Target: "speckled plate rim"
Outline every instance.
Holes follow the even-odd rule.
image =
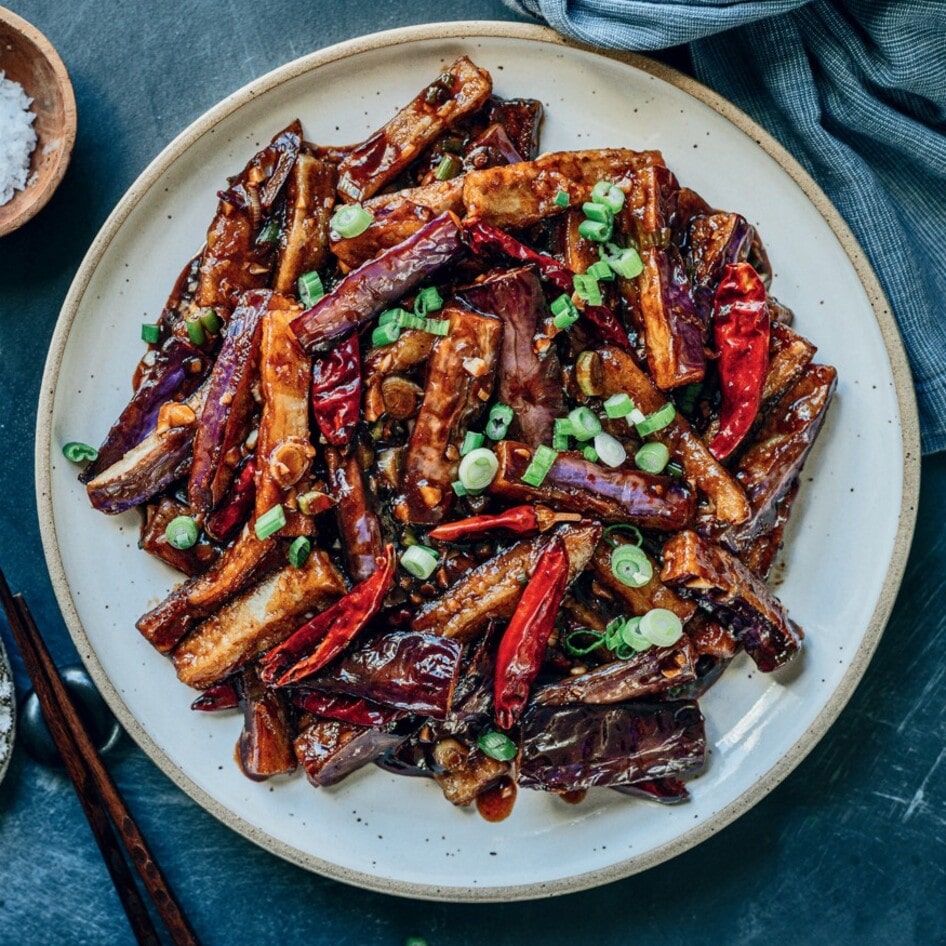
[[[0,728],[0,782],[2,782],[7,772],[12,758],[15,741],[17,717],[17,712],[13,674],[4,643],[0,638],[0,714],[9,713],[10,728],[6,733]]]
[[[695,80],[637,54],[600,50],[566,40],[547,27],[503,21],[457,21],[394,29],[346,41],[288,63],[244,86],[202,115],[167,146],[139,176],[105,222],[82,263],[67,295],[52,339],[44,373],[38,412],[36,446],[37,501],[43,545],[55,593],[71,634],[87,670],[130,735],[171,780],[220,821],[268,851],[312,871],[366,889],[420,899],[478,902],[525,900],[574,892],[624,878],[685,852],[728,825],[772,791],[815,746],[846,705],[877,647],[901,582],[914,529],[920,472],[919,423],[911,374],[899,333],[882,287],[853,234],[825,194],[798,163],[772,136],[736,107]],[[873,308],[889,358],[901,419],[903,451],[903,491],[897,531],[885,586],[848,670],[814,721],[781,760],[736,799],[713,816],[660,847],[603,868],[552,881],[511,887],[445,887],[386,879],[351,870],[285,845],[237,816],[197,786],[171,762],[132,715],[100,665],[80,621],[66,577],[55,530],[51,497],[51,452],[52,420],[57,377],[71,328],[96,266],[130,212],[173,162],[214,125],[256,96],[324,65],[373,49],[430,40],[472,40],[480,38],[498,38],[552,44],[595,53],[630,65],[672,85],[712,108],[749,136],[796,182],[830,227],[852,263]]]

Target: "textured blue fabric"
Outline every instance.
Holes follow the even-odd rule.
[[[924,453],[946,449],[946,8],[946,0],[658,0],[506,0],[509,5],[546,20],[557,31],[595,46],[646,51],[689,42],[696,77],[750,114],[796,156],[834,202],[865,249],[888,295],[908,350],[918,397]]]

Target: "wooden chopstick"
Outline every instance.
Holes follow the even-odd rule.
[[[149,946],[161,943],[123,854],[129,855],[175,946],[199,946],[199,941],[166,882],[145,841],[106,769],[66,689],[22,595],[13,596],[0,569],[0,599],[15,640],[32,681],[51,734],[62,757],[138,942]]]

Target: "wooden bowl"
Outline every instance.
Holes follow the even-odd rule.
[[[77,124],[74,92],[66,69],[59,55],[44,35],[28,22],[5,8],[0,7],[0,70],[10,79],[19,83],[33,101],[31,108],[36,116],[33,126],[37,135],[37,144],[30,161],[29,183],[23,191],[16,191],[12,199],[0,208],[0,238],[12,232],[29,220],[45,206],[65,174],[74,144]]]

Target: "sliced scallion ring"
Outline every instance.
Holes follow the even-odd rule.
[[[400,557],[400,564],[407,572],[416,578],[426,580],[436,570],[438,563],[438,556],[434,549],[418,544],[409,547]]]
[[[598,417],[588,408],[583,405],[572,410],[567,417],[572,429],[572,434],[578,441],[588,441],[601,431],[601,423]]]
[[[635,588],[643,587],[653,578],[653,567],[647,555],[640,547],[633,545],[620,545],[615,547],[611,555],[611,570],[613,574],[620,582],[628,587]]]
[[[613,232],[613,223],[602,222],[594,220],[586,219],[581,222],[578,227],[579,234],[586,239],[596,242],[605,242],[611,239]]]
[[[606,544],[615,549],[624,543],[618,543],[613,536],[617,535],[627,535],[630,539],[631,544],[640,547],[643,542],[643,536],[639,529],[635,526],[629,523],[620,523],[606,527],[604,531],[602,537]]]
[[[607,264],[616,275],[628,279],[638,277],[643,271],[644,265],[639,253],[633,248],[629,247],[620,250],[618,254],[607,258]]]
[[[621,393],[610,396],[603,402],[603,406],[608,417],[614,419],[625,417],[633,411],[635,406],[634,403],[626,393]]]
[[[358,203],[344,205],[336,209],[330,220],[330,228],[343,238],[353,238],[361,234],[369,227],[373,220],[373,214]]]
[[[656,647],[668,647],[678,642],[683,633],[683,627],[681,619],[672,611],[662,608],[656,608],[649,611],[640,619],[640,634]]]
[[[625,195],[623,191],[615,185],[608,181],[603,180],[596,183],[592,189],[591,194],[591,200],[606,207],[614,213],[618,212],[622,208],[625,201]]]
[[[415,299],[414,308],[415,315],[426,315],[430,313],[438,311],[443,308],[444,301],[438,290],[435,286],[428,286],[418,292]]]
[[[391,344],[399,338],[401,332],[401,328],[396,321],[390,321],[383,325],[379,325],[372,331],[371,340],[372,345],[377,347]]]
[[[514,411],[510,406],[500,403],[496,403],[490,410],[485,428],[486,436],[493,440],[497,441],[504,438],[514,417]]]
[[[76,463],[91,461],[95,461],[98,457],[98,450],[94,447],[88,444],[81,442],[68,442],[62,446],[62,452],[65,458],[71,462]]]
[[[281,504],[277,504],[269,509],[257,518],[254,528],[257,538],[262,541],[273,535],[283,528],[286,524],[286,518],[284,509]]]
[[[522,482],[537,488],[540,486],[556,461],[558,455],[556,451],[544,445],[539,445],[536,449],[531,462],[522,475]]]
[[[587,628],[577,628],[567,633],[562,640],[562,646],[569,653],[575,656],[584,656],[603,646],[605,641],[604,635],[597,631]]]
[[[185,324],[189,339],[195,346],[203,345],[206,340],[206,333],[203,325],[198,317],[185,319]]]
[[[568,208],[570,201],[569,194],[565,191],[561,190],[556,193],[554,200],[554,203],[561,208]]]
[[[461,163],[453,154],[444,154],[434,173],[436,180],[441,181],[446,181],[456,177],[462,167]]]
[[[288,551],[288,560],[291,565],[296,568],[302,568],[310,555],[312,547],[311,542],[306,536],[298,536],[291,544]]]
[[[224,322],[213,308],[206,308],[201,311],[199,318],[201,324],[209,335],[214,335],[218,333]]]
[[[158,324],[145,323],[141,325],[141,336],[142,340],[149,344],[157,344],[160,339],[160,328]]]
[[[486,755],[499,761],[508,761],[514,758],[518,750],[515,742],[503,733],[491,729],[481,734],[477,741],[478,748]]]
[[[640,470],[654,474],[659,474],[663,472],[669,461],[669,450],[665,444],[658,442],[650,442],[643,445],[635,454],[635,463]]]
[[[199,536],[199,529],[194,519],[190,516],[182,515],[174,518],[167,524],[164,536],[169,545],[180,550],[190,549],[197,543]]]
[[[500,463],[491,449],[480,447],[472,450],[463,457],[460,463],[458,474],[459,480],[469,493],[481,492],[487,488],[495,477]]]
[[[468,431],[465,435],[464,440],[460,449],[460,456],[464,457],[472,451],[482,447],[485,441],[484,434],[472,431]]]
[[[640,630],[641,617],[632,617],[625,623],[621,633],[622,642],[632,649],[636,652],[641,652],[648,649],[652,646],[652,642],[643,635]]]
[[[603,431],[596,434],[594,440],[594,446],[599,455],[601,462],[610,467],[615,468],[621,466],[625,461],[627,457],[626,451],[623,445],[618,439]]]
[[[638,433],[642,436],[646,436],[656,432],[668,426],[673,420],[676,415],[676,409],[673,403],[668,400],[662,407],[646,416],[644,420],[636,423]]]
[[[300,301],[308,308],[314,305],[325,293],[324,287],[320,276],[318,272],[313,270],[300,276],[297,281],[297,288]]]
[[[602,366],[600,356],[594,351],[587,350],[580,353],[577,359],[575,367],[575,376],[577,384],[584,395],[589,397],[598,396],[602,393]]]

